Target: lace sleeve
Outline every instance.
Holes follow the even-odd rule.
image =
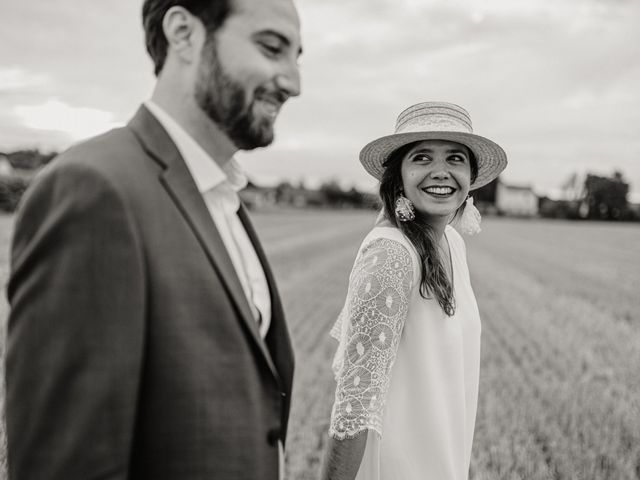
[[[391,370],[394,362],[407,311],[413,276],[412,259],[406,247],[399,242],[385,238],[378,238],[363,248],[356,261],[351,275],[347,300],[341,315],[342,330],[336,359],[340,359],[334,364],[337,385],[329,432],[332,437],[340,439],[353,436],[366,429],[372,429],[382,436],[382,419]]]

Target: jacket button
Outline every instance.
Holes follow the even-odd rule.
[[[280,438],[280,429],[278,428],[273,428],[268,431],[267,435],[267,439],[268,443],[272,446],[276,446],[278,441]]]

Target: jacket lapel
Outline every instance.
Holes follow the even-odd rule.
[[[276,284],[275,279],[261,244],[250,220],[244,205],[241,205],[238,215],[250,239],[262,266],[269,287],[272,309],[272,313],[271,324],[266,339],[267,344],[278,371],[283,382],[285,390],[290,393],[294,366],[294,354],[285,320],[285,317],[279,293]]]
[[[213,267],[220,277],[239,314],[240,318],[273,374],[278,380],[278,374],[266,345],[260,335],[257,323],[252,314],[237,274],[221,237],[202,197],[183,159],[172,140],[154,116],[143,106],[138,111],[129,125],[136,134],[146,150],[164,169],[160,176],[161,182],[198,239]]]

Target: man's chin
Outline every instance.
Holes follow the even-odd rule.
[[[241,132],[232,139],[237,148],[244,150],[251,150],[257,148],[265,147],[271,144],[274,139],[274,132],[272,128],[267,129],[261,129],[250,132]]]

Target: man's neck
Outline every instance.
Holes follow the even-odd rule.
[[[220,128],[198,107],[192,94],[187,94],[171,86],[158,82],[150,99],[160,107],[176,121],[216,162],[222,168],[232,157],[238,149],[234,145]]]

